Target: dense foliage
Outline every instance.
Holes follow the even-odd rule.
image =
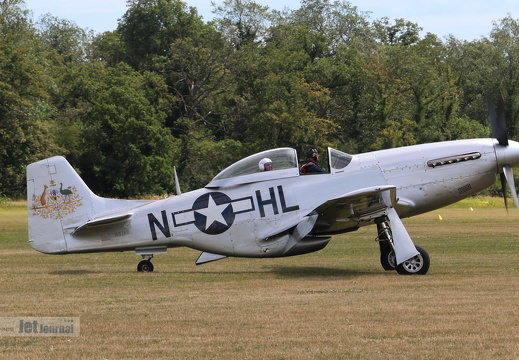
[[[402,19],[372,19],[349,3],[341,0],[303,0],[298,10],[273,11],[250,0],[226,0],[215,6],[215,21],[204,22],[195,9],[178,0],[128,0],[127,10],[114,31],[97,34],[78,27],[72,22],[48,15],[34,22],[23,0],[0,0],[0,197],[23,196],[25,185],[25,166],[29,163],[53,155],[65,155],[97,194],[123,197],[170,193],[174,191],[173,166],[177,168],[184,191],[203,186],[219,171],[239,158],[268,148],[290,146],[302,153],[309,147],[323,148],[330,146],[352,153],[427,142],[490,136],[486,96],[502,96],[505,100],[509,133],[512,138],[519,134],[519,22],[509,17],[498,20],[489,36],[470,42],[451,37],[443,39],[429,33],[421,37],[419,25]]]

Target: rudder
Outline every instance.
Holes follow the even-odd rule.
[[[29,242],[34,249],[43,253],[58,254],[64,254],[68,253],[63,229],[86,220],[94,214],[100,198],[93,194],[88,187],[64,157],[57,156],[27,165],[27,190],[28,212]]]

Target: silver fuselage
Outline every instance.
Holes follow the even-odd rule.
[[[391,185],[396,187],[397,204],[396,209],[401,218],[424,213],[456,202],[481,191],[493,184],[501,163],[519,164],[519,144],[512,141],[507,148],[500,147],[495,139],[472,139],[412,146],[371,152],[352,156],[352,160],[343,170],[322,174],[300,175],[220,187],[207,187],[162,200],[131,205],[131,218],[109,226],[99,226],[84,232],[75,232],[76,217],[61,219],[60,227],[63,231],[63,237],[58,245],[43,245],[33,244],[34,249],[47,253],[72,253],[127,250],[150,247],[172,247],[185,246],[202,251],[230,256],[259,257],[269,257],[282,256],[287,238],[279,235],[295,226],[305,217],[325,201],[337,198],[356,190],[374,186]],[[353,230],[373,222],[349,220],[351,224],[342,225],[341,229]],[[226,207],[218,203],[219,199],[225,199],[231,206]],[[115,206],[96,205],[112,212]],[[219,226],[209,227],[208,218]],[[111,201],[96,197],[95,202]],[[119,200],[118,207],[124,208],[124,203]]]

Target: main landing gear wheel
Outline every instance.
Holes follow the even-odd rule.
[[[396,268],[396,257],[394,252],[391,247],[387,244],[382,244],[382,242],[381,241],[380,257],[380,261],[382,266],[384,270],[389,271],[395,270]]]
[[[137,271],[142,272],[153,272],[154,267],[150,260],[143,260],[138,264],[137,269]]]
[[[416,245],[416,248],[419,254],[397,266],[396,267],[397,272],[402,275],[422,275],[426,274],[430,266],[430,259],[428,253],[422,248]]]
[[[380,261],[382,266],[384,270],[389,271],[395,270],[396,266],[396,258],[391,243],[392,235],[391,230],[385,218],[377,222],[378,237],[377,240],[380,246]]]

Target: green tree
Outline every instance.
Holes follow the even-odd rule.
[[[494,73],[499,57],[494,48],[488,39],[484,39],[472,42],[462,42],[450,36],[446,44],[446,62],[457,76],[456,85],[460,90],[458,98],[459,100],[459,113],[464,116],[486,126],[488,130],[486,136],[490,135],[489,115],[487,101],[487,95],[493,92],[496,86],[492,84],[495,80]]]
[[[87,60],[90,56],[93,32],[87,32],[72,22],[65,19],[60,19],[47,14],[40,19],[38,26],[38,34],[43,43],[47,46],[49,50],[54,50],[61,58],[65,63],[79,63]]]
[[[106,195],[125,197],[165,193],[173,191],[173,165],[178,164],[179,144],[164,125],[167,114],[167,89],[162,79],[155,74],[148,72],[140,74],[131,69],[128,65],[120,64],[113,68],[107,68],[101,63],[93,63],[74,69],[68,75],[69,84],[66,97],[67,102],[63,104],[59,114],[63,119],[73,114],[75,121],[69,120],[67,128],[71,152],[69,156],[78,167],[85,180],[95,192]]]
[[[490,40],[495,50],[499,57],[495,57],[495,63],[494,71],[490,74],[493,81],[492,92],[494,99],[500,96],[504,96],[508,133],[513,137],[518,135],[519,127],[519,62],[518,58],[519,54],[519,22],[510,16],[508,16],[495,23],[490,35]]]
[[[176,107],[179,118],[187,118],[196,123],[203,123],[222,135],[226,135],[225,124],[220,121],[222,112],[227,110],[221,108],[221,97],[225,97],[233,91],[232,78],[226,65],[228,58],[223,48],[214,48],[205,47],[203,43],[189,39],[177,40],[171,45],[168,60],[164,65],[161,71],[164,76],[175,99]]]
[[[307,82],[304,78],[304,71],[312,60],[311,55],[304,49],[298,47],[295,38],[304,36],[304,29],[290,26],[279,26],[267,37],[263,46],[248,45],[235,52],[229,65],[230,70],[236,82],[236,95],[234,99],[234,111],[228,116],[234,118],[229,123],[233,125],[232,135],[252,152],[274,147],[292,146],[298,149],[303,149],[309,146],[325,146],[334,142],[338,131],[337,126],[327,119],[327,109],[330,102],[329,91],[315,82]]]
[[[55,150],[53,138],[52,125],[50,121],[51,108],[48,104],[48,97],[46,91],[48,87],[48,80],[42,67],[44,62],[41,54],[38,50],[37,41],[28,13],[24,8],[23,1],[5,0],[0,2],[0,62],[0,166],[2,170],[0,177],[0,195],[11,196],[21,196],[24,192],[26,184],[25,179],[25,166],[29,163],[51,155]]]
[[[196,40],[189,38],[176,40],[171,46],[169,59],[164,63],[161,72],[165,78],[171,94],[171,105],[173,109],[173,115],[170,119],[170,126],[173,132],[181,141],[181,148],[182,156],[180,164],[180,170],[184,185],[191,189],[204,186],[220,171],[243,154],[241,143],[236,139],[232,139],[235,131],[233,122],[235,90],[235,84],[227,66],[230,54],[223,45],[218,36],[212,42],[200,39]]]
[[[402,19],[395,19],[393,24],[391,24],[389,18],[385,17],[381,19],[373,22],[374,31],[376,39],[384,45],[394,45],[398,44],[408,46],[415,44],[420,40],[419,32],[423,29],[416,24]]]
[[[191,190],[200,188],[208,184],[212,178],[225,168],[246,155],[250,155],[242,142],[232,139],[216,139],[212,132],[202,124],[196,124],[189,119],[184,118],[178,120],[184,130],[180,136],[181,142],[181,154],[182,152],[180,181],[183,189]]]
[[[386,127],[400,122],[400,126],[408,131],[414,129],[414,136],[408,138],[419,143],[435,141],[450,140],[456,132],[448,131],[453,120],[459,116],[459,96],[458,77],[448,62],[444,61],[446,52],[445,47],[434,35],[428,35],[413,46],[393,45],[386,45],[381,47],[380,52],[378,91],[378,113]],[[381,137],[389,134],[386,130],[382,130]],[[390,140],[389,144],[395,143]]]
[[[125,50],[125,45],[121,39],[120,31],[109,31],[102,34],[99,34],[92,39],[90,58],[89,61],[103,61],[109,66],[114,66],[121,62],[125,62],[126,57]]]
[[[303,24],[307,25],[310,31],[324,35],[330,41],[329,52],[332,54],[343,46],[360,45],[371,47],[373,40],[371,28],[366,13],[360,12],[357,7],[353,6],[349,2],[341,0],[329,1],[331,0],[301,0],[301,8],[293,12],[290,16],[290,21],[299,24]]]
[[[280,75],[270,75],[263,79],[260,87],[263,94],[261,101],[255,104],[260,110],[255,117],[250,120],[247,127],[246,137],[253,148],[258,151],[267,148],[287,146],[293,147],[302,151],[311,146],[323,148],[332,144],[339,127],[329,120],[318,115],[330,103],[329,91],[315,83],[308,84],[304,79],[298,79]]]
[[[128,0],[128,9],[121,19],[117,31],[120,35],[126,62],[136,69],[152,69],[154,61],[159,58],[168,56],[169,46],[177,39],[198,38],[209,27],[204,24],[195,7],[189,7],[183,2],[179,0]]]
[[[216,28],[222,35],[236,50],[240,50],[244,46],[263,42],[268,33],[268,29],[273,17],[267,6],[262,6],[251,0],[225,0],[222,4],[217,6],[213,3],[214,8]]]

